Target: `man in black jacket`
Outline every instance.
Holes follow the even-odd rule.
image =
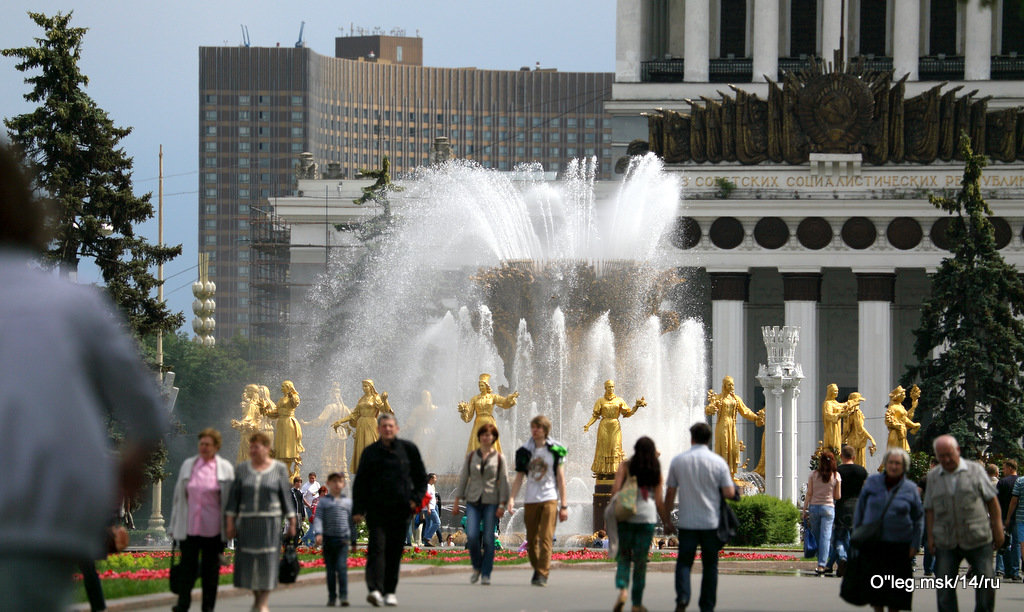
[[[366,600],[374,606],[398,606],[395,594],[408,523],[417,510],[426,492],[427,476],[417,447],[411,441],[397,439],[399,427],[393,414],[385,413],[378,417],[378,441],[366,447],[361,455],[353,489],[353,521],[358,522],[366,517],[369,537],[365,575],[369,592]]]
[[[294,537],[292,540],[293,545],[298,546],[302,535],[302,518],[304,515],[304,508],[303,497],[301,489],[302,481],[298,476],[293,479],[293,486],[290,491],[291,495],[291,506],[290,510],[295,512],[299,518],[299,523]]]

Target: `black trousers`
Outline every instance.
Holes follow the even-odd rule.
[[[83,584],[86,591],[92,612],[102,611],[106,609],[106,605],[100,579],[98,576],[95,565],[95,561],[89,560],[79,562],[79,568],[83,575]]]
[[[369,591],[379,591],[384,594],[392,594],[396,592],[405,539],[410,517],[367,517],[367,525],[369,534],[365,575]]]
[[[187,577],[186,581],[190,584],[194,584],[197,576],[201,577],[202,589],[202,608],[204,612],[214,610],[219,581],[220,556],[224,548],[224,543],[219,536],[207,537],[189,535],[185,540],[180,542],[181,554],[181,566]],[[187,591],[179,595],[178,604],[174,609],[178,612],[183,612],[189,609],[191,602],[191,592]],[[200,554],[202,558],[200,567]]]

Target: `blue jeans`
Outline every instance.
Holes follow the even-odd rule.
[[[824,567],[829,557],[831,546],[831,538],[835,511],[833,506],[817,505],[811,505],[809,508],[809,525],[812,532],[817,539],[818,547],[817,559],[819,567]]]
[[[702,560],[702,576],[699,609],[703,612],[712,612],[716,604],[718,552],[724,546],[718,538],[716,529],[700,530],[679,529],[679,544],[675,575],[676,604],[686,606],[690,603],[691,595],[691,571],[698,544],[701,548]]]
[[[992,544],[986,544],[976,548],[965,550],[960,548],[950,549],[936,548],[936,578],[958,577],[960,562],[965,559],[974,570],[976,575],[990,579],[994,578]],[[994,588],[975,588],[975,612],[990,612],[994,611],[995,593]],[[958,607],[955,587],[936,589],[937,606],[939,610],[948,611],[956,611]]]
[[[435,509],[429,511],[427,514],[422,535],[422,543],[429,543],[440,526],[440,520],[438,511],[435,506]]]
[[[349,547],[348,541],[339,537],[324,538],[322,553],[325,563],[327,578],[327,585],[329,597],[329,601],[333,602],[339,599],[344,601],[348,599],[347,562]]]
[[[1019,530],[1017,526],[1016,522],[1012,522],[1005,536],[1009,544],[1009,549],[1003,548],[996,556],[996,571],[1004,573],[1007,578],[1020,576],[1021,564],[1020,541],[1018,535]]]
[[[309,527],[304,535],[300,539],[300,543],[304,544],[310,547],[315,546],[315,539],[316,533],[313,527],[313,522],[310,520]]]
[[[495,549],[494,542],[494,532],[497,504],[466,503],[466,522],[467,544],[470,554],[473,569],[480,572],[484,577],[490,577],[493,567]]]
[[[829,555],[827,560],[826,567],[831,569],[836,561],[847,561],[849,556],[851,529],[841,526],[833,525],[832,536]]]

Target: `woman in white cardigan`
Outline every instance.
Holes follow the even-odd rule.
[[[181,563],[189,584],[194,584],[199,569],[199,557],[202,556],[202,611],[214,610],[219,578],[220,557],[226,541],[224,511],[235,475],[232,464],[217,454],[221,446],[222,436],[216,429],[206,428],[198,434],[198,455],[186,459],[181,466],[175,486],[171,513],[167,534],[178,542],[181,549]],[[188,611],[191,601],[191,590],[182,593],[174,610],[180,612]]]

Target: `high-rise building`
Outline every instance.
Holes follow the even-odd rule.
[[[399,176],[429,162],[434,137],[448,137],[457,155],[499,170],[511,170],[516,164],[537,162],[548,171],[559,171],[574,157],[597,156],[601,175],[611,175],[611,127],[604,114],[603,103],[611,95],[612,73],[571,73],[527,68],[511,71],[422,67],[422,38],[355,35],[336,39],[336,57],[325,57],[305,47],[200,47],[199,52],[199,249],[210,254],[210,278],[217,283],[217,338],[248,333],[251,267],[250,208],[295,192],[296,161],[301,153],[311,152],[315,177],[355,178],[360,169],[378,167],[383,156],[390,157],[392,174]]]

